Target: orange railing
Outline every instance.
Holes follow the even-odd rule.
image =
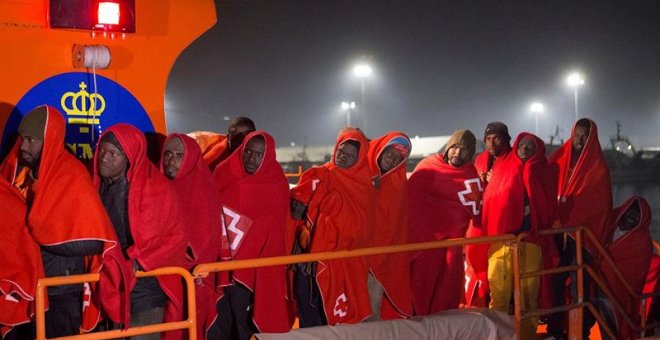
[[[298,171],[295,173],[285,173],[285,175],[287,178],[290,177],[299,177],[303,174],[302,167],[300,164],[298,167]]]
[[[81,340],[88,339],[114,339],[146,334],[188,329],[188,340],[196,340],[196,322],[195,289],[194,280],[188,271],[183,268],[177,267],[164,267],[148,272],[136,271],[136,277],[140,278],[167,275],[177,275],[182,276],[186,283],[187,303],[187,312],[188,318],[182,321],[156,324],[136,327],[132,327],[124,330],[119,329],[107,331],[55,338],[56,339]],[[37,340],[45,340],[45,326],[44,293],[47,287],[60,285],[77,284],[88,282],[97,282],[100,275],[97,273],[91,274],[75,275],[63,277],[52,277],[39,279],[37,286],[36,299],[36,322]]]
[[[300,263],[404,252],[418,251],[476,244],[486,244],[496,242],[507,242],[511,244],[514,252],[513,262],[514,276],[514,324],[517,334],[520,338],[520,322],[527,318],[566,311],[570,313],[569,331],[572,339],[582,339],[582,328],[583,308],[588,308],[594,315],[604,331],[613,338],[617,337],[606,324],[597,309],[589,302],[584,300],[583,277],[585,270],[605,293],[616,309],[622,313],[626,322],[641,334],[645,330],[659,326],[658,323],[647,325],[643,316],[641,326],[636,324],[632,317],[628,316],[599,276],[590,266],[583,263],[582,254],[583,236],[584,232],[596,246],[601,255],[613,268],[618,279],[622,280],[629,293],[636,299],[644,299],[658,294],[636,295],[629,286],[611,258],[589,230],[581,227],[546,230],[539,234],[547,236],[563,233],[575,233],[577,253],[576,265],[572,265],[534,272],[520,273],[519,258],[519,244],[528,235],[522,234],[516,237],[510,234],[471,238],[464,238],[376,247],[330,252],[303,254],[202,264],[197,265],[192,272],[192,276],[185,269],[176,267],[161,268],[150,272],[138,272],[137,277],[177,274],[185,278],[187,287],[188,319],[183,321],[130,328],[126,330],[116,330],[64,337],[57,339],[110,339],[180,329],[188,329],[190,339],[195,340],[195,294],[193,277],[204,277],[214,272]],[[577,270],[577,301],[568,305],[542,310],[522,311],[524,297],[520,294],[520,281],[529,277],[553,274]],[[45,339],[44,304],[44,289],[48,286],[98,281],[98,273],[65,277],[57,277],[40,279],[36,297],[37,340]]]
[[[633,316],[629,315],[610,290],[605,282],[591,265],[583,263],[582,255],[583,241],[583,234],[586,235],[598,254],[612,269],[617,280],[621,282],[631,298],[639,301],[643,308],[647,298],[660,295],[656,293],[646,294],[636,294],[610,256],[590,229],[582,227],[545,230],[538,233],[542,236],[548,236],[566,233],[575,233],[576,247],[576,264],[567,266],[534,272],[520,273],[518,244],[528,235],[521,234],[513,245],[514,259],[514,310],[516,331],[519,335],[520,322],[525,319],[560,312],[569,311],[569,339],[582,339],[583,313],[583,308],[588,308],[595,318],[603,332],[613,339],[617,338],[615,332],[610,328],[597,308],[591,303],[584,300],[584,270],[588,274],[629,326],[642,337],[646,331],[660,326],[660,322],[646,325],[646,308],[642,309],[640,325],[636,322]],[[521,311],[524,296],[520,295],[520,281],[530,277],[560,273],[570,271],[577,271],[577,301],[565,306],[560,306],[545,310]]]

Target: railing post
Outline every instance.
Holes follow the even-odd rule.
[[[514,325],[517,339],[522,339],[521,328],[522,322],[521,317],[522,313],[521,308],[524,298],[521,292],[520,265],[520,240],[519,238],[513,241],[512,246],[513,277],[514,299]]]
[[[576,284],[577,296],[577,303],[580,304],[584,303],[584,279],[583,256],[582,237],[583,227],[579,227],[576,233],[575,245],[576,249],[576,264],[578,268],[576,272],[577,280]],[[582,305],[581,307],[574,309],[569,312],[569,339],[581,340],[583,333],[583,320],[584,308]]]
[[[44,292],[47,288],[39,281],[37,282],[36,301],[36,316],[35,314],[36,322],[36,340],[46,340],[45,333],[46,335],[45,328],[45,294]]]

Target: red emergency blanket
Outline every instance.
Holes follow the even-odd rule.
[[[274,139],[264,131],[256,131],[247,135],[237,150],[215,168],[214,175],[220,195],[220,199],[223,210],[223,236],[225,247],[223,254],[233,260],[238,260],[288,255],[285,243],[286,223],[289,210],[289,202],[288,183],[282,169],[276,160]],[[286,266],[270,266],[253,269],[234,270],[231,274],[231,278],[245,286],[254,293],[253,322],[261,332],[288,332],[292,323],[288,307],[286,283]],[[260,136],[265,140],[265,148],[261,165],[253,174],[247,174],[243,162],[246,145],[251,140]],[[226,276],[221,274],[219,280],[221,285],[227,285]]]
[[[443,155],[438,153],[423,159],[416,167],[408,182],[408,208],[409,242],[420,242],[464,237],[471,221],[480,217],[481,210],[482,186],[474,166],[470,161],[456,168],[442,159]],[[462,250],[460,246],[442,249],[417,252],[412,255],[411,270],[411,281],[414,307],[416,315],[426,315],[449,309],[457,308],[463,294],[464,270]]]
[[[378,159],[386,147],[398,138],[405,139],[410,146],[410,141],[404,133],[398,132],[391,132],[371,142],[368,157],[372,175],[377,177],[379,184],[376,192],[375,211],[373,216],[374,228],[372,246],[384,246],[407,243],[408,236],[407,223],[407,199],[406,156],[398,166],[383,174],[378,165]],[[381,307],[381,318],[385,320],[410,316],[412,315],[412,298],[410,290],[410,284],[409,253],[396,253],[379,256],[372,256],[368,258],[371,272],[384,288],[385,293]]]

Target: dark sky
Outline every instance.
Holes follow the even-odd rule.
[[[540,119],[540,134],[547,142],[557,123],[566,131],[574,118],[573,91],[564,84],[569,71],[578,70],[585,74],[586,84],[578,90],[580,115],[592,118],[598,123],[601,142],[606,142],[615,132],[615,120],[622,122],[622,131],[638,147],[660,144],[660,1],[489,1],[285,0],[225,0],[217,2],[218,23],[184,52],[174,66],[167,89],[166,106],[169,131],[213,130],[225,133],[227,123],[222,117],[244,115],[254,118],[258,128],[271,132],[280,146],[291,143],[331,144],[345,119],[340,109],[341,101],[354,100],[360,106],[360,83],[351,73],[353,65],[362,58],[369,59],[375,72],[365,83],[367,121],[366,130],[369,136],[376,137],[390,130],[401,130],[412,136],[446,135],[457,129],[469,128],[479,137],[488,121],[500,120],[508,124],[512,135],[524,130],[534,132],[534,119],[528,108],[532,100],[541,100],[547,110]]]

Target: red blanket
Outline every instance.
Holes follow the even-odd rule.
[[[26,208],[23,198],[17,190],[3,179],[0,178],[0,204],[3,208],[3,217],[0,221],[0,268],[4,268],[0,273],[0,337],[4,336],[14,326],[29,322],[34,314],[34,302],[38,278],[44,277],[44,273],[39,246],[30,235],[25,224]]]
[[[373,241],[372,246],[383,246],[407,243],[408,236],[406,208],[407,189],[406,166],[407,157],[396,167],[386,173],[382,174],[378,165],[378,158],[391,141],[396,138],[403,138],[410,142],[407,136],[400,132],[391,132],[375,140],[371,141],[368,155],[370,168],[373,176],[379,177],[380,185],[376,191],[375,212],[373,216],[374,226]],[[375,277],[383,286],[385,293],[381,308],[381,317],[386,320],[396,318],[412,316],[412,299],[410,287],[409,253],[398,253],[380,256],[373,256],[368,258],[370,269]]]
[[[38,173],[38,180],[34,193],[34,200],[28,213],[27,224],[30,234],[41,245],[53,245],[78,240],[99,240],[105,242],[103,254],[86,258],[87,272],[97,272],[101,270],[105,255],[118,247],[115,233],[110,220],[83,164],[67,151],[64,144],[65,130],[65,122],[63,116],[53,107],[47,105],[47,118],[43,146]],[[101,319],[98,307],[98,298],[95,293],[95,285],[91,285],[92,290],[85,289],[86,298],[83,307],[83,323],[81,327],[82,331],[91,331]],[[21,140],[19,139],[14,148],[1,167],[0,171],[7,180],[13,182],[16,171]]]
[[[548,269],[556,266],[559,262],[558,253],[551,237],[537,237],[538,232],[551,227],[556,218],[557,209],[556,192],[556,171],[553,165],[548,164],[545,154],[545,143],[536,136],[529,133],[523,132],[516,137],[513,146],[513,150],[495,164],[491,180],[484,194],[484,204],[482,224],[487,234],[491,236],[519,232],[523,221],[524,213],[525,195],[528,199],[530,211],[531,228],[526,231],[529,235],[525,240],[541,246],[543,259],[542,263],[544,268]],[[536,146],[536,154],[531,156],[524,164],[516,152],[518,142],[526,136],[532,139]],[[549,276],[543,276],[539,293],[540,297],[539,302],[542,307],[551,307],[551,296]]]
[[[660,254],[657,253],[652,255],[647,276],[645,285],[643,291],[644,294],[651,293],[660,293]],[[647,323],[649,324],[655,322],[660,321],[660,295],[655,297],[646,299],[646,308],[645,312],[647,317]]]
[[[310,169],[303,174],[298,185],[291,193],[291,197],[307,204],[308,208],[307,217],[313,226],[310,252],[320,252],[344,250],[371,246],[371,223],[370,219],[373,215],[374,192],[367,157],[369,142],[361,131],[354,129],[344,129],[339,133],[331,161],[320,167]],[[371,312],[367,286],[368,269],[364,258],[356,258],[342,260],[320,261],[317,270],[317,282],[321,292],[326,316],[329,326],[341,323],[357,323],[369,317]],[[358,160],[352,167],[345,169],[335,166],[334,155],[339,145],[351,139],[360,145]]]
[[[464,237],[470,221],[480,217],[482,186],[473,163],[467,163],[459,167],[454,167],[444,161],[441,154],[434,154],[422,160],[417,166],[408,182],[408,208],[409,242],[419,242]],[[415,313],[419,315],[433,314],[439,311],[458,307],[463,293],[463,283],[464,275],[462,253],[460,246],[442,249],[413,253],[411,267],[411,280]]]
[[[183,214],[186,236],[189,242],[189,262],[187,267],[191,268],[200,263],[210,263],[218,260],[220,246],[220,217],[221,213],[220,200],[212,173],[202,158],[199,146],[196,141],[187,135],[174,133],[167,136],[166,143],[173,138],[178,138],[184,145],[184,154],[177,175],[172,182],[180,201],[182,211],[190,213]],[[214,318],[216,313],[215,302],[217,298],[215,291],[215,275],[210,275],[205,278],[196,281],[196,303],[198,323],[198,338],[203,339],[206,330],[210,325],[205,322]],[[164,170],[161,161],[160,168],[162,174]]]
[[[134,244],[125,250],[130,259],[124,259],[120,252],[113,253],[114,262],[106,267],[101,276],[101,292],[105,310],[113,321],[128,324],[130,320],[130,305],[126,301],[136,281],[132,271],[132,261],[136,260],[146,271],[168,266],[185,266],[185,249],[187,242],[184,236],[185,221],[174,185],[147,159],[146,150],[147,146],[144,134],[131,125],[121,123],[108,128],[101,137],[101,139],[108,133],[114,133],[129,161],[129,167],[126,175],[129,184],[128,201],[128,214],[130,229]],[[164,318],[165,322],[181,320],[183,315],[181,278],[177,276],[158,276],[157,279],[161,287],[169,299]],[[101,179],[98,173],[97,152],[94,161],[94,183],[99,187]],[[166,337],[179,336],[174,332],[168,332]]]
[[[647,201],[639,196],[633,196],[612,212],[611,220],[604,232],[606,236],[604,240],[607,251],[633,290],[635,294],[641,294],[646,280],[647,271],[642,269],[648,268],[653,254],[653,249],[650,232],[651,210]],[[630,295],[615,275],[610,265],[602,259],[597,266],[608,286],[629,315],[635,320],[639,320],[639,301]],[[617,239],[613,241],[613,236],[625,212],[635,202],[639,203],[640,213],[640,221],[635,227]],[[617,312],[619,339],[631,339],[636,338],[636,334]]]
[[[541,241],[536,236],[539,230],[550,228],[556,217],[556,177],[552,167],[547,163],[544,142],[534,135],[524,132],[518,135],[514,143],[514,150],[521,138],[530,137],[536,144],[536,154],[523,163],[515,151],[509,153],[494,166],[492,178],[484,195],[484,204],[482,224],[488,235],[498,235],[515,232],[520,228],[523,221],[524,213],[525,195],[528,199],[530,207],[531,227],[527,240],[541,245]]]
[[[198,131],[187,134],[197,142],[201,150],[202,158],[211,170],[215,169],[215,167],[227,158],[228,158],[231,153],[228,147],[228,143],[226,135],[205,131]]]
[[[289,254],[285,245],[285,236],[286,222],[289,209],[288,190],[288,182],[281,167],[276,160],[274,139],[264,131],[256,131],[247,135],[238,149],[215,169],[214,175],[220,195],[223,213],[226,243],[231,259],[236,260],[282,256]],[[254,293],[254,303],[253,320],[260,332],[289,332],[292,321],[289,317],[286,295],[286,266],[271,266],[261,268],[237,270],[231,273],[233,280],[239,282]],[[257,136],[265,138],[265,149],[261,166],[251,175],[246,172],[242,160],[246,143]],[[226,276],[220,275],[221,281]]]
[[[577,163],[571,173],[570,164],[572,145],[570,139],[550,156],[549,161],[557,165],[559,174],[558,179],[559,220],[563,226],[586,226],[594,233],[598,240],[602,240],[608,217],[607,212],[612,210],[612,194],[609,168],[604,158],[598,138],[597,125],[591,120],[591,126],[589,136]],[[590,242],[586,242],[585,246],[594,254]]]

